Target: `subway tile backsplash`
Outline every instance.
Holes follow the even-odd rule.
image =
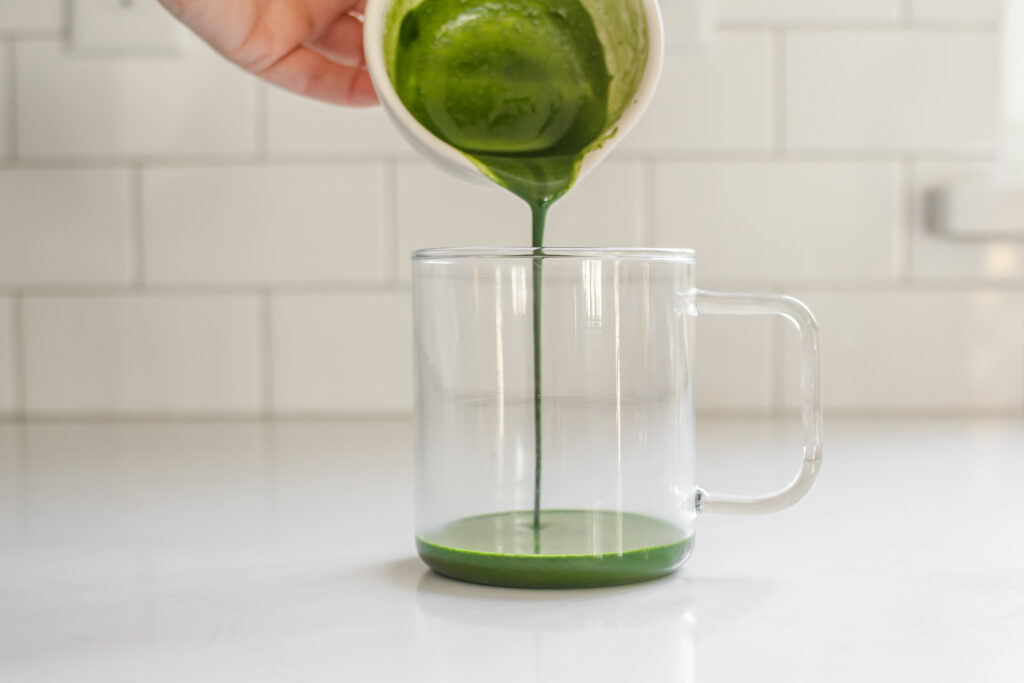
[[[368,293],[280,295],[272,297],[270,310],[273,410],[282,413],[323,413],[346,412],[357,414],[388,413],[408,413],[412,402],[411,299],[408,293]]]
[[[767,150],[771,145],[773,112],[772,69],[773,62],[772,37],[767,31],[723,33],[717,37],[713,48],[706,51],[686,50],[670,50],[666,56],[662,83],[671,83],[670,87],[659,87],[649,108],[634,130],[622,144],[624,149],[652,155],[701,150]]]
[[[144,248],[144,278],[147,283],[229,284],[378,282],[384,279],[391,260],[390,246],[386,244],[383,205],[384,168],[373,164],[314,164],[308,165],[264,164],[244,166],[149,168],[143,169],[141,213]]]
[[[867,22],[888,23],[898,21],[901,11],[901,0],[719,0],[721,16],[727,21],[764,22],[782,24],[798,24],[814,22],[859,23]],[[671,6],[679,3],[683,0],[668,0],[663,4]]]
[[[0,5],[0,32],[9,33],[23,32],[30,33],[36,31],[55,31],[61,28],[64,20],[64,0],[5,0]]]
[[[1024,353],[1023,294],[1017,291],[981,290],[966,292],[948,290],[924,291],[818,292],[798,289],[791,292],[814,310],[821,327],[823,358],[823,398],[826,411],[876,413],[924,410],[947,413],[1019,412],[1024,406]],[[790,340],[787,350],[784,378],[786,406],[795,407],[798,403],[796,343]]]
[[[0,40],[0,161],[12,154],[13,150],[12,91],[13,87],[10,43]]]
[[[987,26],[993,26],[998,22],[1002,4],[1001,0],[910,0],[910,9],[912,18],[918,23],[938,23],[943,24],[976,23]]]
[[[15,335],[13,306],[10,297],[0,296],[0,415],[13,413],[17,407],[16,395],[15,354],[14,343]]]
[[[23,304],[25,410],[32,414],[142,414],[255,413],[264,407],[263,361],[261,307],[255,295],[204,296],[127,294],[96,296],[43,296],[27,298]]]
[[[231,66],[196,39],[189,39],[181,55],[127,60],[122,58],[72,55],[59,39],[16,41],[17,119],[16,123],[18,151],[24,157],[115,157],[148,155],[179,156],[190,154],[217,155],[251,155],[256,149],[257,81]]]
[[[420,159],[379,109],[347,110],[299,98],[237,70],[192,37],[176,56],[132,58],[74,54],[64,46],[64,3],[54,0],[0,1],[0,416],[404,414],[412,405],[409,252],[427,246],[527,244],[527,207],[503,192],[450,178]],[[1018,413],[1024,412],[1024,247],[1021,242],[954,242],[928,230],[925,194],[943,184],[992,177],[998,136],[998,0],[718,0],[719,27],[705,47],[681,39],[682,0],[663,0],[670,45],[663,80],[648,115],[600,167],[552,210],[548,244],[695,247],[700,284],[708,288],[775,290],[805,298],[822,322],[824,398],[830,414]],[[795,335],[778,320],[709,318],[699,320],[698,408],[711,413],[769,415],[796,408]]]
[[[700,275],[714,278],[778,282],[814,279],[889,280],[897,278],[902,204],[899,195],[899,173],[893,163],[877,162],[738,161],[734,162],[676,162],[655,165],[654,195],[655,245],[670,247],[690,247],[698,250]]]
[[[927,151],[942,150],[965,152],[991,151],[996,143],[998,87],[998,41],[995,32],[926,31],[870,31],[796,32],[786,37],[784,80],[785,145],[795,150]]]
[[[696,326],[698,367],[696,379],[698,410],[720,413],[765,414],[772,412],[777,382],[775,375],[774,342],[775,329],[771,318],[759,317],[706,316],[698,318]]]
[[[0,285],[64,283],[68,284],[127,283],[131,277],[131,229],[129,223],[129,174],[124,168],[76,168],[72,169],[0,169],[0,205],[3,209],[0,225]]]
[[[266,89],[266,106],[267,146],[270,154],[276,156],[301,155],[336,155],[344,157],[360,157],[405,156],[414,159],[416,154],[382,110],[375,108],[341,109],[335,106],[295,95],[287,91],[268,85]]]

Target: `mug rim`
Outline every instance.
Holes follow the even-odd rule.
[[[473,259],[497,259],[570,258],[595,258],[651,260],[665,260],[689,263],[696,263],[696,254],[694,250],[681,248],[628,247],[442,247],[416,250],[410,255],[413,261]]]

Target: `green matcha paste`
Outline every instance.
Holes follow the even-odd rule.
[[[603,133],[607,123],[610,76],[593,18],[578,0],[426,0],[405,14],[399,26],[393,73],[395,90],[412,115],[435,135],[471,158],[485,173],[530,204],[533,215],[533,247],[542,247],[545,214],[550,204],[573,186],[583,154]]]

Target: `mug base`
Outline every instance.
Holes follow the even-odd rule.
[[[656,518],[638,514],[596,510],[543,510],[539,529],[534,528],[532,511],[505,512],[466,518],[447,525],[428,538],[417,536],[417,550],[422,560],[437,573],[458,580],[486,585],[522,588],[589,588],[622,585],[650,580],[670,574],[685,562],[692,550],[693,538],[677,526]]]

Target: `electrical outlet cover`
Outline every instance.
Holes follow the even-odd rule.
[[[70,42],[73,50],[88,53],[127,55],[174,55],[180,52],[182,44],[182,28],[156,0],[70,0]]]
[[[996,182],[974,182],[933,189],[926,198],[926,207],[933,230],[952,238],[1001,240],[1024,238],[1024,185],[1001,185]]]

